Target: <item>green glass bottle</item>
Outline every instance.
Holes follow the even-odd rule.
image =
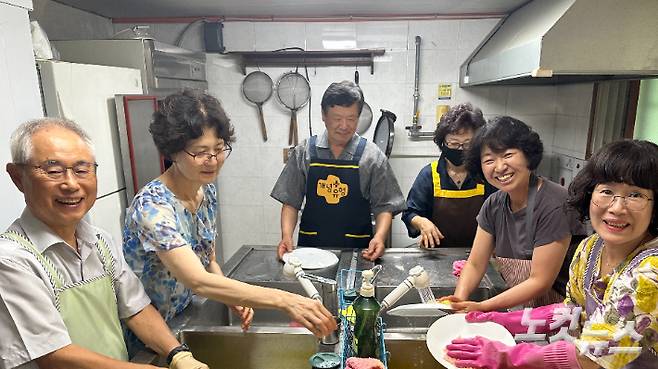
[[[364,276],[360,292],[353,305],[355,316],[355,320],[353,336],[353,350],[355,356],[367,358],[375,358],[379,359],[379,342],[377,332],[377,320],[381,306],[374,296],[374,287],[368,278]]]

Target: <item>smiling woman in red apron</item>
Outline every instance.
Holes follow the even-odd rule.
[[[458,281],[453,300],[455,309],[470,311],[475,310],[486,311],[523,306],[535,306],[561,301],[564,295],[564,289],[557,291],[554,285],[562,266],[573,235],[583,236],[586,231],[573,212],[564,212],[567,190],[533,173],[541,161],[543,148],[539,135],[524,123],[511,117],[496,117],[477,132],[468,155],[467,167],[500,190],[488,198],[477,217],[478,226],[471,253]],[[495,257],[500,271],[510,289],[492,298],[481,302],[468,301],[469,295],[479,285],[491,257]]]
[[[469,149],[474,133],[486,123],[480,110],[469,103],[454,106],[442,116],[434,135],[434,141],[442,152],[440,158],[424,167],[418,175],[407,196],[407,210],[403,211],[402,220],[406,225],[410,238],[420,237],[419,246],[424,247],[471,247],[477,226],[476,217],[484,201],[496,188],[486,183],[480,183],[467,171],[464,161],[464,150]]]
[[[608,144],[595,154],[575,178],[569,188],[568,204],[579,212],[582,220],[589,219],[596,233],[580,244],[571,263],[566,302],[532,309],[529,316],[535,322],[541,321],[535,333],[555,333],[559,327],[551,326],[559,308],[574,311],[576,307],[583,312],[579,316],[580,328],[571,333],[577,338],[572,342],[559,340],[544,346],[525,343],[512,347],[482,338],[453,341],[448,347],[448,356],[457,359],[457,366],[494,369],[514,368],[609,369],[643,369],[656,367],[658,344],[658,239],[658,209],[655,205],[655,197],[658,191],[658,145],[647,141],[627,140]],[[493,321],[503,325],[513,334],[527,333],[528,326],[521,323],[523,314],[519,312],[493,313],[470,312],[465,319],[470,322]],[[482,355],[494,349],[497,355]]]

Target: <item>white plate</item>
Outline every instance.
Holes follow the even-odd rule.
[[[282,256],[283,261],[287,262],[290,257],[296,257],[301,261],[303,269],[319,269],[329,267],[338,263],[339,259],[335,254],[329,251],[317,248],[305,247],[300,247]]]
[[[449,303],[423,303],[403,305],[394,308],[388,311],[388,315],[414,317],[412,316],[421,317],[440,317],[446,315],[446,311],[452,311],[453,309]]]
[[[511,333],[505,329],[502,325],[492,322],[476,323],[468,323],[465,319],[465,314],[453,314],[440,318],[430,326],[426,336],[426,343],[429,350],[433,357],[442,365],[448,369],[458,369],[455,365],[446,360],[446,355],[445,348],[453,340],[457,338],[465,338],[477,336],[481,336],[493,340],[499,341],[507,345],[514,346],[516,343]]]

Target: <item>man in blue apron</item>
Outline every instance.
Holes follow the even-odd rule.
[[[355,133],[360,113],[363,106],[363,93],[357,85],[349,81],[331,84],[324,93],[321,104],[326,131],[319,136],[314,136],[303,142],[293,150],[270,196],[282,203],[281,220],[282,237],[278,249],[279,257],[293,249],[293,234],[302,204],[305,200],[298,236],[298,246],[340,248],[364,248],[363,256],[370,260],[375,260],[384,253],[384,242],[389,232],[393,216],[406,208],[405,201],[386,157],[376,145],[359,136]],[[372,218],[373,213],[375,217],[375,229],[373,233]]]
[[[108,234],[82,220],[96,200],[97,183],[95,158],[88,135],[73,122],[54,118],[46,118],[20,125],[11,138],[12,163],[7,164],[7,170],[16,186],[24,195],[26,206],[21,216],[0,237],[0,333],[4,344],[0,346],[0,368],[77,367],[119,367],[128,359],[120,319],[159,355],[169,356],[171,369],[200,369],[209,367],[194,359],[185,345],[180,345],[159,314],[151,305],[139,281],[123,260],[121,248],[113,244]]]

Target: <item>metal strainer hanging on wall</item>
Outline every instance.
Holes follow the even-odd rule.
[[[289,72],[284,74],[278,79],[276,87],[276,95],[280,103],[291,110],[291,118],[289,136],[289,145],[298,145],[298,131],[296,113],[298,110],[307,104],[310,98],[310,85],[304,76],[296,72]]]
[[[255,71],[248,74],[242,82],[242,90],[243,94],[247,100],[257,105],[262,135],[264,141],[267,141],[267,132],[263,114],[262,105],[271,97],[273,90],[273,83],[270,77],[266,73],[259,71]]]

